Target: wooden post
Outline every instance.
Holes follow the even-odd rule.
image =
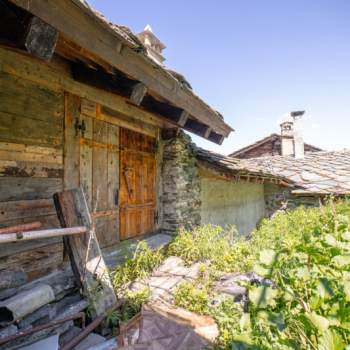
[[[147,88],[144,84],[140,83],[138,83],[132,88],[132,92],[130,98],[131,101],[138,106],[142,103],[142,101],[145,96],[147,92]]]
[[[65,244],[69,254],[73,271],[82,288],[83,293],[88,300],[94,314],[101,315],[108,309],[116,303],[116,298],[110,278],[108,270],[103,258],[94,229],[84,193],[81,188],[57,193],[53,196],[58,216],[62,227],[85,226],[88,230],[87,234],[65,237]]]

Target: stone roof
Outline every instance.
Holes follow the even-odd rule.
[[[262,145],[266,143],[266,142],[277,141],[281,141],[281,135],[276,133],[274,133],[257,141],[251,144],[237,150],[228,155],[231,157],[237,157],[244,153]],[[322,151],[322,149],[313,145],[306,143],[304,143],[305,148],[314,151]]]
[[[258,178],[274,180],[279,183],[283,181],[286,185],[288,184],[292,185],[292,182],[283,176],[277,175],[273,173],[267,169],[258,167],[253,164],[247,163],[246,160],[242,160],[237,158],[234,158],[220,154],[195,146],[196,159],[204,161],[214,166],[231,172],[235,175],[256,177]]]
[[[262,172],[270,173],[285,178],[294,183],[296,188],[292,193],[299,194],[350,194],[350,150],[344,150],[342,151],[335,151],[329,152],[325,151],[306,153],[304,158],[295,158],[292,156],[274,156],[245,159],[244,162],[247,168],[251,168],[258,169]]]
[[[240,159],[226,156],[197,147],[196,152],[197,159],[204,161],[211,164],[216,167],[228,170],[235,174],[265,178],[294,187],[293,194],[318,194],[322,195],[333,194],[350,194],[350,150],[328,152],[324,151],[307,153],[303,159],[297,159],[292,156],[274,156],[244,159]]]

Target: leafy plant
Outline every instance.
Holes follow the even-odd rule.
[[[187,282],[183,282],[185,283],[180,284],[175,291],[174,297],[176,305],[180,306],[189,310],[190,311],[195,312],[199,314],[204,314],[208,313],[209,309],[209,298],[208,291],[204,288],[197,288],[194,284]]]
[[[160,249],[153,251],[149,248],[146,242],[141,241],[138,245],[132,258],[128,259],[123,265],[119,265],[111,272],[111,276],[114,287],[118,295],[130,282],[131,282],[137,279],[143,279],[149,276],[150,273],[163,261],[164,257]]]
[[[129,320],[139,312],[141,311],[142,305],[146,303],[149,299],[150,295],[150,289],[146,288],[136,292],[130,292],[130,291],[125,294],[125,301],[122,306],[121,309],[115,312],[113,322],[124,322]]]
[[[237,234],[236,230],[232,227],[226,230],[218,226],[209,225],[205,225],[196,228],[191,231],[181,231],[170,244],[166,255],[173,255],[181,257],[188,265],[198,262],[210,261],[210,262],[219,264],[222,257],[230,251],[233,242]]]

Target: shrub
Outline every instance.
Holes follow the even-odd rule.
[[[163,261],[164,257],[160,249],[153,251],[149,248],[146,242],[141,241],[138,245],[132,258],[128,259],[123,265],[118,265],[111,273],[112,282],[117,293],[119,295],[123,288],[128,285],[128,283],[140,278],[142,279],[148,277],[149,274]]]
[[[218,262],[222,257],[230,251],[232,244],[236,235],[236,230],[232,227],[226,230],[218,226],[209,225],[205,225],[196,228],[191,231],[181,231],[171,243],[169,246],[167,254],[181,257],[189,265],[195,262],[205,261]]]
[[[208,313],[209,309],[209,296],[206,288],[198,288],[193,284],[188,282],[184,282],[177,287],[174,294],[175,304],[188,310],[200,314],[204,314]]]

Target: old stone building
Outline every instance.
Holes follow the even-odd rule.
[[[298,123],[297,117],[292,117],[281,123],[281,133],[279,134],[274,133],[264,138],[259,140],[252,144],[235,151],[228,155],[231,157],[242,159],[246,159],[269,156],[282,155],[294,155],[296,146],[300,148],[302,153],[316,152],[321,150],[320,148],[303,142],[302,134],[299,135],[299,138],[295,137],[295,128]]]

